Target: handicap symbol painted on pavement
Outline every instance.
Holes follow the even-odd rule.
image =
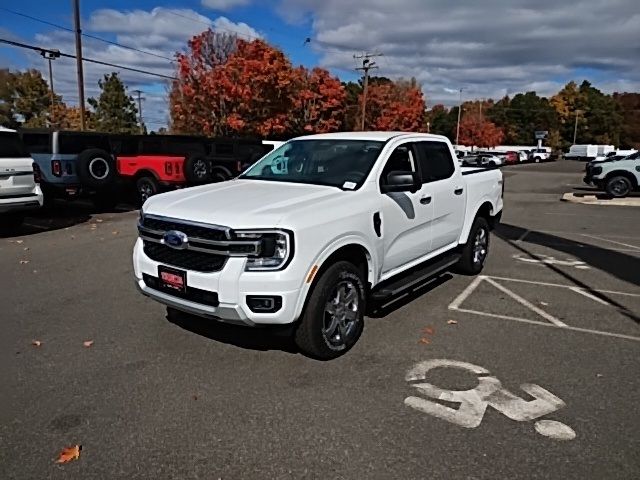
[[[475,428],[480,425],[486,410],[490,406],[512,420],[522,422],[534,420],[563,408],[567,404],[559,398],[547,390],[535,384],[524,383],[519,387],[535,400],[526,400],[514,394],[503,387],[499,379],[491,375],[487,369],[470,363],[454,360],[434,359],[418,363],[406,373],[405,380],[421,394],[429,398],[414,396],[407,397],[404,402],[409,407],[465,428]],[[443,389],[425,381],[428,372],[436,368],[453,368],[465,370],[476,375],[479,384],[473,389],[460,391]],[[577,435],[572,428],[560,422],[549,420],[540,420],[535,423],[535,431],[543,436],[560,440],[572,440]],[[459,408],[453,408],[429,399],[445,401],[459,404]]]

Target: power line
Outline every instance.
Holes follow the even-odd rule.
[[[174,59],[161,55],[134,47],[126,45],[100,37],[82,32],[82,36],[123,48],[159,58],[172,62],[176,61]],[[63,30],[74,33],[73,29],[57,24],[26,14],[8,9],[4,7],[0,7],[1,10],[47,25]]]
[[[356,71],[362,70],[364,75],[363,84],[362,114],[361,123],[361,130],[364,131],[365,129],[365,118],[367,96],[368,86],[369,70],[379,68],[375,62],[371,61],[371,58],[383,56],[383,53],[364,53],[361,55],[354,55],[353,58],[362,60],[362,66],[355,69]]]
[[[134,72],[158,77],[171,80],[177,80],[176,77],[166,75],[158,73],[111,63],[97,60],[85,57],[81,57],[83,61],[87,62]],[[36,51],[40,53],[45,52],[55,52],[55,50],[45,48],[0,38],[0,43],[3,43],[18,47]],[[76,59],[75,55],[59,52],[61,57]]]

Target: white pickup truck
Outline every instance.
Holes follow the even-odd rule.
[[[24,147],[18,134],[15,130],[0,127],[0,231],[16,228],[22,223],[26,212],[40,208],[43,204],[43,195],[39,185],[39,171],[34,161]]]
[[[383,305],[441,271],[452,268],[464,274],[477,274],[482,270],[488,251],[490,229],[500,220],[503,204],[503,178],[498,169],[460,168],[449,140],[439,135],[385,132],[354,132],[297,137],[271,152],[234,180],[161,194],[148,199],[141,211],[133,257],[136,285],[143,294],[175,309],[208,318],[247,325],[292,324],[294,339],[301,351],[315,358],[330,359],[345,353],[357,340],[363,329],[364,315],[373,304]]]

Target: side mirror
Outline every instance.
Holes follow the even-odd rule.
[[[388,174],[381,187],[382,193],[399,192],[409,192],[414,193],[418,191],[420,183],[416,173],[405,171],[393,171]]]

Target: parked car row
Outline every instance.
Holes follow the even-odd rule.
[[[466,152],[459,150],[455,151],[461,164],[468,166],[498,167],[505,165],[522,163],[527,162],[533,162],[537,163],[547,161],[552,161],[556,159],[547,148],[536,148],[538,149],[526,150],[494,151],[488,151]]]
[[[41,186],[46,203],[54,198],[74,199],[80,196],[89,196],[99,209],[111,208],[121,200],[122,193],[134,191],[137,203],[142,204],[148,197],[161,191],[226,180],[236,176],[253,163],[274,148],[273,142],[263,142],[259,140],[216,139],[194,136],[115,135],[95,132],[82,132],[39,130],[21,130],[19,135],[25,147],[39,168],[42,176]]]

